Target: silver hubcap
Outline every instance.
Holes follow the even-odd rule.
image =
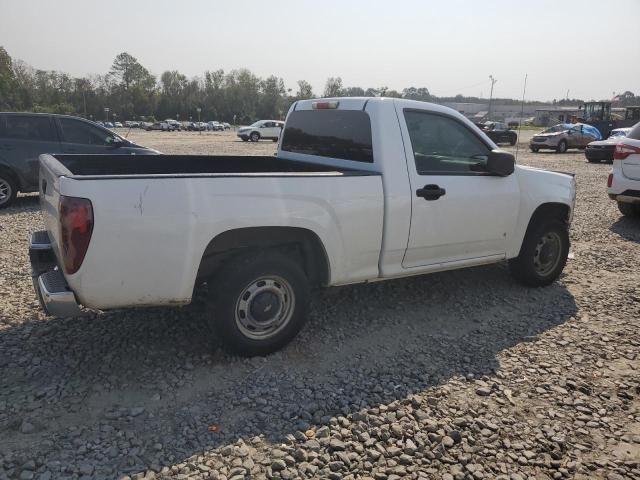
[[[547,232],[541,237],[536,246],[533,263],[536,273],[541,276],[547,276],[556,268],[560,261],[560,256],[562,248],[562,242],[560,236],[555,232]]]
[[[236,302],[235,313],[236,325],[245,336],[257,340],[265,340],[279,332],[288,324],[292,317],[295,305],[295,299],[291,285],[286,280],[276,276],[269,276],[256,279],[244,289]]]
[[[7,181],[1,178],[0,179],[0,204],[3,204],[7,202],[11,196],[12,195],[12,191],[11,187]]]

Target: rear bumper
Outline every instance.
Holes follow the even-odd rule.
[[[592,160],[600,160],[613,161],[614,147],[610,148],[595,148],[587,146],[585,150],[585,155],[587,159]]]
[[[47,314],[56,317],[80,317],[83,313],[73,291],[69,288],[63,275],[58,266],[48,235],[46,231],[33,232],[30,240],[29,253],[32,270],[32,279],[35,291],[41,306]]]
[[[640,190],[626,190],[619,194],[609,193],[610,199],[615,200],[619,202],[626,203],[640,204]]]

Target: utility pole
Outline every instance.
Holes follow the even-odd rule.
[[[497,81],[498,80],[494,79],[492,75],[489,75],[489,76],[491,83],[491,87],[489,103],[488,110],[488,120],[491,120],[491,114],[492,100],[494,85]]]

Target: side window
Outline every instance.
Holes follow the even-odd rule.
[[[462,174],[472,172],[481,172],[491,149],[484,143],[469,129],[457,120],[446,116],[425,112],[407,110],[404,114],[410,138],[417,171],[419,175],[442,174]]]
[[[85,122],[68,118],[60,118],[60,123],[62,128],[63,142],[92,145],[106,145],[111,135],[108,133]]]
[[[52,127],[49,116],[33,115],[4,115],[4,124],[0,129],[0,135],[5,138],[9,138],[21,140],[40,141],[57,141],[56,135]]]

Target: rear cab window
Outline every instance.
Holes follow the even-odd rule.
[[[328,109],[326,110],[301,110],[291,112],[286,122],[280,149],[287,152],[367,163],[374,163],[370,116],[363,110],[348,110]]]

